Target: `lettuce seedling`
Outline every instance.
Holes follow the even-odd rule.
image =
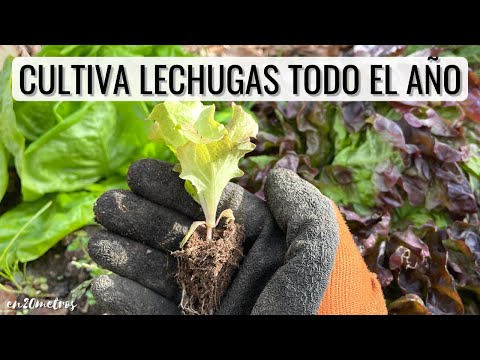
[[[231,121],[225,126],[214,119],[215,105],[205,106],[200,102],[175,102],[167,101],[156,106],[150,115],[149,119],[154,121],[150,135],[153,140],[163,140],[169,148],[173,151],[180,163],[175,169],[180,173],[180,178],[185,179],[185,187],[187,191],[201,206],[205,216],[205,221],[197,221],[193,223],[180,245],[182,247],[199,225],[205,224],[207,231],[207,239],[212,239],[212,231],[223,217],[227,218],[227,222],[235,219],[231,209],[224,210],[216,220],[216,214],[219,201],[225,187],[231,179],[243,175],[238,165],[239,160],[247,153],[255,149],[255,145],[249,141],[251,137],[256,137],[258,130],[258,125],[255,120],[238,105],[232,104],[233,112]]]

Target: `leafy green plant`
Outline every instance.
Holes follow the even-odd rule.
[[[150,157],[168,161],[176,161],[171,152],[164,144],[148,142],[149,123],[145,120],[155,104],[147,102],[15,102],[11,93],[11,57],[5,61],[0,74],[0,202],[8,192],[8,198],[23,199],[21,203],[9,201],[0,208],[0,254],[6,249],[10,241],[28,220],[43,206],[51,201],[52,205],[19,235],[15,247],[8,248],[10,264],[34,260],[43,254],[65,236],[93,221],[92,205],[101,193],[111,188],[126,188],[125,175],[130,164],[140,158]],[[189,56],[178,46],[143,45],[139,46],[96,45],[46,45],[37,56]],[[21,182],[17,185],[12,182],[15,172]],[[19,189],[22,194],[11,194]]]
[[[0,217],[0,252],[8,251],[8,260],[12,262],[16,260],[23,262],[32,261],[42,255],[65,236],[87,224],[93,221],[93,213],[92,206],[95,201],[103,192],[113,188],[127,188],[122,179],[115,178],[86,187],[85,190],[72,192],[47,195],[33,202],[24,202]],[[51,204],[40,215],[34,216],[48,204]],[[15,237],[15,246],[8,246]],[[24,228],[25,224],[29,225]]]
[[[4,279],[14,286],[16,289],[12,291],[16,293],[21,293],[29,295],[39,295],[35,290],[35,286],[40,287],[41,290],[46,291],[48,288],[45,278],[40,278],[34,279],[34,282],[27,280],[25,265],[22,272],[19,266],[19,260],[14,256],[15,252],[11,252],[10,249],[16,247],[16,243],[18,239],[35,221],[38,218],[51,207],[53,201],[49,201],[44,205],[29,218],[13,236],[0,254],[0,277]],[[11,291],[5,285],[0,284],[0,290]]]
[[[151,131],[151,139],[164,141],[176,156],[180,163],[177,169],[180,173],[180,177],[186,181],[185,186],[187,190],[202,207],[205,217],[205,221],[195,221],[180,245],[182,247],[198,226],[205,223],[207,230],[207,239],[212,239],[212,229],[216,227],[221,218],[234,219],[231,209],[224,210],[216,220],[216,214],[219,201],[224,188],[232,178],[244,175],[238,166],[239,160],[247,153],[255,149],[255,145],[249,141],[251,137],[256,137],[258,130],[258,125],[251,115],[245,112],[241,106],[233,104],[232,108],[233,112],[231,121],[225,126],[214,119],[215,105],[205,106],[200,102],[164,102],[154,108],[149,118],[154,121]]]
[[[11,261],[9,257],[13,252],[8,251],[13,247],[17,245],[16,242],[22,233],[38,218],[53,204],[51,200],[44,205],[29,218],[12,237],[3,250],[0,256],[0,276],[9,281],[19,290],[22,288],[16,280],[15,274],[18,273],[19,267],[17,258]]]

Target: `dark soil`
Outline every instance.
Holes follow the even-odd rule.
[[[206,240],[206,226],[199,227],[189,240],[183,249],[172,253],[178,260],[177,280],[182,290],[182,298],[180,306],[186,314],[211,315],[217,310],[221,300],[243,258],[243,244],[245,236],[243,227],[231,221],[223,227],[214,229],[212,240]]]
[[[0,216],[4,213],[13,208],[20,203],[22,199],[21,196],[21,190],[20,192],[21,187],[20,180],[15,170],[9,168],[9,178],[8,187],[6,192],[3,198],[0,203]]]

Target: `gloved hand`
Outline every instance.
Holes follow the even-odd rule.
[[[266,203],[235,184],[229,183],[222,196],[218,212],[228,208],[232,209],[237,222],[245,227],[244,259],[232,283],[221,302],[218,314],[312,314],[333,313],[386,314],[385,302],[376,276],[368,271],[336,206],[313,186],[289,170],[277,169],[270,172],[265,185]],[[98,303],[110,314],[179,314],[180,290],[174,279],[177,261],[168,254],[176,249],[192,222],[204,218],[201,208],[185,191],[183,182],[167,163],[151,159],[135,162],[129,169],[128,182],[132,191],[114,190],[104,193],[94,205],[96,220],[106,228],[93,236],[88,247],[91,257],[101,266],[115,273],[101,276],[92,284],[92,291]]]

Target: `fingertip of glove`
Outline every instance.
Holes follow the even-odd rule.
[[[158,160],[149,158],[144,158],[146,159],[141,159],[133,163],[129,168],[127,175],[127,182],[133,192],[137,190],[142,191],[144,188],[143,184],[146,182],[155,181],[173,172],[173,164]]]
[[[283,168],[278,168],[270,171],[267,177],[265,185],[265,194],[268,205],[277,222],[284,231],[288,223],[293,227],[314,218],[318,217],[320,212],[326,210],[330,213],[331,209],[329,200],[313,185],[300,177],[293,171]]]
[[[119,242],[113,239],[120,237],[115,235],[106,230],[101,230],[93,234],[88,244],[87,250],[92,259],[102,267],[121,266],[128,262],[128,257],[126,251]]]
[[[300,178],[299,177],[296,173],[291,170],[284,168],[277,168],[270,170],[270,171],[267,175],[266,182],[265,186],[271,186],[280,183],[295,181]]]
[[[119,288],[119,280],[121,280],[121,277],[115,274],[108,275],[101,275],[92,282],[91,289],[92,294],[102,311],[109,313],[115,314],[124,312],[117,308],[122,302],[122,294],[118,294]]]
[[[114,293],[115,285],[115,278],[119,276],[112,274],[110,275],[101,275],[92,282],[91,288],[91,292],[95,299],[103,309],[108,311],[117,298]]]
[[[127,182],[132,192],[144,198],[163,206],[180,212],[190,217],[196,218],[201,216],[202,212],[200,207],[187,192],[184,187],[184,181],[180,178],[178,173],[173,170],[174,165],[169,163],[154,159],[142,159],[132,164],[129,169],[127,177]]]
[[[127,315],[132,315],[136,314],[143,315],[173,315],[181,313],[175,304],[163,297],[133,281],[115,274],[101,275],[92,283],[91,289],[92,293],[100,308],[110,314]]]
[[[299,189],[316,192],[315,193],[323,196],[319,189],[307,181],[301,178],[298,174],[293,171],[289,169],[283,168],[276,168],[271,170],[267,175],[265,185],[265,192],[267,197],[276,195],[281,189],[290,190],[301,190]]]
[[[283,188],[285,190],[294,188],[299,181],[304,181],[296,173],[291,170],[283,168],[276,168],[271,170],[267,175],[265,185],[265,194],[267,201],[274,199]]]
[[[115,189],[107,191],[100,196],[93,205],[93,209],[96,222],[100,224],[104,225],[103,220],[106,216],[110,216],[112,211],[117,208],[124,211],[125,204],[124,206],[123,201],[129,192],[128,190]]]
[[[110,289],[114,286],[114,281],[113,277],[116,275],[100,275],[98,278],[93,281],[91,288],[93,295],[96,297],[102,293],[109,290]]]

